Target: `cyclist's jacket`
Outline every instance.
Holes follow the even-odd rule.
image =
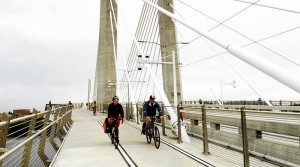
[[[93,103],[91,104],[92,108],[97,108],[97,103]]]
[[[163,116],[163,113],[160,106],[157,102],[154,102],[152,105],[150,101],[146,101],[143,106],[144,117],[145,116],[155,116],[156,114],[156,108],[158,111],[160,116]]]
[[[123,106],[118,103],[117,105],[114,105],[114,103],[111,103],[108,108],[108,118],[113,117],[118,117],[120,114],[123,119],[124,117],[124,112],[122,107]]]

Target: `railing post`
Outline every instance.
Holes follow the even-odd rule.
[[[49,140],[53,148],[54,148],[57,152],[59,148],[55,142],[54,139],[57,132],[56,133],[56,128],[58,124],[59,123],[54,123],[51,128],[51,131]],[[59,113],[60,112],[58,111],[62,109],[57,109],[54,111],[54,117],[53,121],[56,121]]]
[[[138,103],[136,103],[136,108],[137,120],[137,124],[139,124],[139,112]]]
[[[45,153],[45,146],[47,135],[47,130],[46,130],[41,134],[40,139],[40,141],[38,150],[38,154],[40,158],[45,166],[49,166],[50,164],[50,163],[49,159]],[[43,129],[49,124],[49,119],[51,111],[50,113],[50,111],[46,113],[44,120]]]
[[[165,129],[165,117],[163,113],[162,127],[162,132],[163,136],[166,136]],[[162,111],[164,114],[164,104],[162,104]]]
[[[32,144],[33,140],[30,140],[29,142],[25,144],[24,153],[23,151],[23,156],[21,164],[22,167],[27,167],[29,166],[30,156],[31,156]],[[33,111],[34,116],[31,119],[29,128],[27,136],[28,137],[32,136],[36,126],[37,112],[38,111],[34,110]]]
[[[177,136],[178,134],[178,143],[180,144],[182,140],[181,131],[181,121],[180,117],[181,119],[180,107],[178,104],[177,109],[177,114],[178,120],[177,118],[178,126],[178,131]]]
[[[128,111],[128,103],[126,103],[125,109],[126,107],[125,111],[126,110],[125,114],[126,112],[125,117],[125,118],[128,122],[128,114],[129,116]]]
[[[62,123],[62,119],[60,119],[57,124],[56,129],[56,133],[58,137],[61,142],[63,141],[63,136],[62,135],[64,134],[60,133],[63,131],[61,131]],[[63,114],[65,109],[66,111],[67,109],[67,107],[63,107],[59,112],[59,116],[60,118]]]
[[[206,110],[205,105],[202,105],[202,125],[203,141],[203,154],[207,155],[211,153],[209,153],[208,140],[208,136],[207,123]]]
[[[242,133],[243,149],[243,155],[244,163],[244,167],[250,167],[249,154],[248,149],[249,151],[248,147],[248,143],[247,128],[246,117],[245,110],[244,112],[245,107],[242,107],[241,110],[241,125]]]
[[[130,103],[130,116],[132,123],[134,118],[133,113],[133,103]]]
[[[4,153],[6,146],[7,137],[9,128],[10,119],[8,114],[7,113],[3,113],[3,120],[1,120],[7,123],[5,125],[0,127],[0,149],[3,149],[1,150],[0,151],[0,155],[4,154]],[[0,166],[2,166],[2,161],[0,161]]]

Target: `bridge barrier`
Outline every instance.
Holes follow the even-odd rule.
[[[73,105],[67,105],[40,113],[39,113],[34,109],[32,114],[27,116],[14,119],[10,120],[8,115],[4,113],[4,118],[3,122],[0,122],[0,135],[1,139],[0,146],[0,166],[49,166],[51,162],[59,148],[65,136],[71,127],[73,122],[71,118],[72,114],[72,108],[82,107],[82,104],[75,104]]]
[[[296,164],[300,165],[300,161],[299,157],[300,153],[300,113],[294,113],[300,111],[300,107],[296,106],[262,106],[252,105],[248,106],[234,105],[199,105],[191,104],[181,106],[180,112],[185,112],[187,117],[183,120],[187,123],[187,130],[190,135],[195,136],[201,139],[203,143],[203,153],[209,153],[208,142],[220,145],[241,151],[243,151],[244,159],[244,165],[249,167],[249,154],[260,156],[260,158],[275,161],[278,163],[289,166],[297,166]],[[202,125],[198,123],[202,121]]]

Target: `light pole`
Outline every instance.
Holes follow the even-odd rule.
[[[139,41],[137,42],[146,43],[151,43],[161,46],[163,49],[163,56],[160,57],[164,58],[161,60],[164,62],[166,62],[167,54],[166,48],[175,44],[190,44],[187,42],[177,42],[166,45],[163,45],[159,43],[151,41]],[[176,51],[172,51],[173,60],[175,68],[173,66],[173,81],[174,89],[176,89],[176,93],[174,90],[174,100],[176,95],[176,107],[177,105],[177,88],[174,87],[177,86],[176,77],[176,66],[175,62],[176,62],[175,56],[175,52]],[[167,67],[163,68],[163,80],[166,81],[167,73],[167,68],[165,68]],[[168,89],[167,84],[163,84],[164,86],[164,90],[167,95],[168,93]],[[164,64],[166,65],[165,63],[161,63],[164,65]],[[175,70],[175,74],[174,76],[174,72]],[[175,105],[175,100],[174,103]],[[174,52],[174,56],[173,53]]]
[[[176,76],[176,68],[175,55],[175,51],[172,51],[172,55],[173,61],[171,62],[155,62],[141,61],[143,60],[138,61],[138,63],[149,64],[166,64],[173,65],[173,77],[174,81],[173,83],[174,87],[173,85],[174,89],[174,110],[177,111],[177,91]]]
[[[223,91],[222,86],[225,85],[232,85],[234,89],[235,87],[236,89],[235,82],[236,81],[228,82],[227,82],[220,80],[221,94],[221,102],[220,102],[222,106],[223,104]]]
[[[127,82],[129,81],[120,81],[122,82],[126,82],[127,83],[128,91],[128,100],[127,98],[129,104],[130,98],[130,91],[129,82],[142,82],[146,82],[144,81],[131,81]],[[128,76],[129,74],[129,73],[135,71],[139,71],[137,70],[128,70],[127,73],[128,71]],[[116,69],[122,71],[125,73],[126,71],[127,70],[121,69]]]

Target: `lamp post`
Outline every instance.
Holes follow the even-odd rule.
[[[128,100],[127,98],[129,104],[130,98],[130,91],[129,82],[142,82],[146,82],[144,81],[131,81],[127,82],[129,81],[120,81],[122,82],[126,82],[127,83],[128,93]],[[129,73],[135,71],[139,71],[137,70],[128,70],[128,76],[129,74]],[[126,70],[122,69],[116,69],[124,72],[126,72]]]
[[[166,62],[167,53],[166,48],[175,44],[190,44],[187,42],[177,42],[166,45],[163,45],[159,43],[151,41],[139,41],[137,42],[146,43],[151,43],[161,46],[163,49],[163,54],[162,58],[163,57],[162,61],[165,62]],[[173,51],[172,51],[172,55],[174,64],[173,69],[173,77],[174,93],[174,98],[175,99],[176,96],[176,101],[175,101],[174,99],[174,103],[175,106],[175,102],[176,102],[176,106],[177,106],[177,91],[176,72],[175,55],[175,51]],[[167,73],[167,68],[163,68],[163,77],[164,81],[166,81]],[[164,89],[167,94],[168,89],[167,84],[164,84]],[[160,64],[167,64],[165,63],[157,63]],[[173,52],[174,52],[174,56],[173,53]],[[175,76],[174,74],[175,72]],[[176,88],[176,92],[175,90]]]
[[[227,82],[220,80],[221,94],[221,103],[220,101],[221,105],[225,105],[223,103],[223,90],[222,86],[225,85],[232,85],[234,89],[235,87],[236,89],[235,82],[236,81],[228,82]]]
[[[155,62],[141,61],[143,60],[138,61],[138,63],[149,64],[166,64],[173,65],[173,75],[174,83],[173,81],[174,87],[174,109],[176,112],[177,108],[177,91],[176,76],[176,68],[175,55],[175,51],[172,51],[172,55],[173,61],[171,62]]]

